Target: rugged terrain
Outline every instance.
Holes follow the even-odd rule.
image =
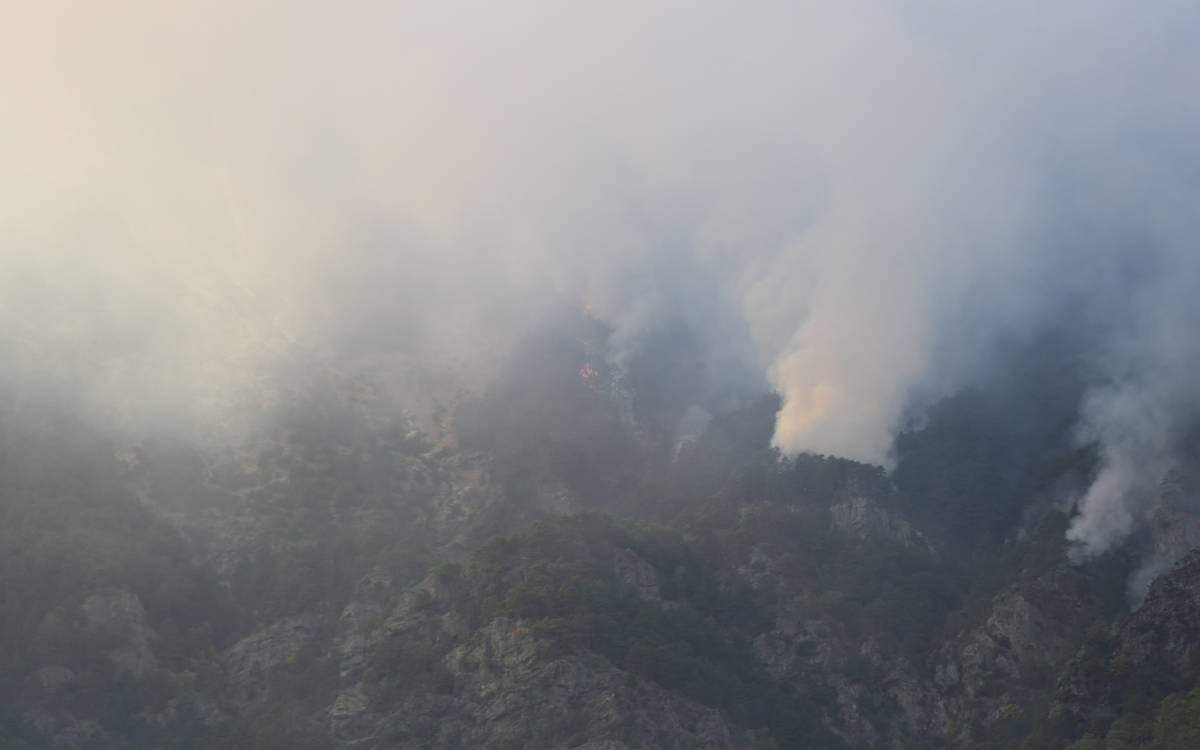
[[[128,442],[95,431],[50,405],[10,402],[4,428],[4,746],[18,748],[591,748],[1006,748],[1177,747],[1195,728],[1187,712],[1200,671],[1200,563],[1194,553],[1153,583],[1144,602],[1130,612],[1125,587],[1145,555],[1189,528],[1164,520],[1136,547],[1081,565],[1071,563],[1064,537],[1068,510],[1051,495],[1089,474],[1092,458],[1062,437],[1061,426],[1015,433],[991,416],[988,392],[962,394],[938,407],[928,425],[903,435],[895,471],[812,454],[784,460],[768,445],[776,399],[750,399],[682,439],[674,431],[688,400],[643,402],[613,391],[581,351],[548,352],[536,368],[503,375],[482,395],[451,391],[423,416],[380,407],[361,376],[330,380],[338,387],[280,414],[247,442],[221,445],[164,437]],[[1177,511],[1185,492],[1176,481],[1164,494]]]

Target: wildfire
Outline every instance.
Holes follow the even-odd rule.
[[[592,363],[595,348],[594,331],[590,331],[591,327],[585,324],[581,329],[582,335],[576,337],[578,342],[582,345],[584,363],[577,373],[586,385],[595,392],[599,392],[600,372]],[[579,304],[579,311],[584,321],[592,321],[592,312],[587,297],[581,297]]]
[[[584,363],[577,373],[589,387],[595,390],[600,373],[592,364],[594,341],[589,337],[576,337],[583,348]]]

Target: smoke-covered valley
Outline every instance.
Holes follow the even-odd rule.
[[[197,747],[269,746],[253,726],[298,723],[348,746],[556,746],[617,738],[587,697],[573,730],[489,725],[488,680],[462,665],[498,648],[518,694],[545,678],[508,626],[554,644],[554,668],[630,702],[649,701],[688,729],[655,741],[655,716],[628,719],[625,745],[740,747],[745,729],[781,746],[1006,747],[995,732],[1020,708],[1011,736],[1078,739],[1132,713],[1078,707],[1131,694],[1133,677],[1080,677],[1101,640],[1092,620],[1110,618],[1109,645],[1137,641],[1118,619],[1171,596],[1150,584],[1200,544],[1200,294],[1200,12],[1188,2],[986,3],[960,7],[886,0],[760,5],[607,3],[597,7],[462,3],[420,7],[369,1],[347,3],[131,4],[121,12],[49,1],[1,10],[0,387],[8,571],[2,646],[15,651],[0,730],[29,745],[162,747],[178,716],[140,706],[158,688],[130,687],[122,705],[93,701],[108,679],[175,680],[160,692],[192,707]],[[709,662],[656,672],[677,631]],[[602,622],[630,622],[659,656],[601,637]],[[433,736],[406,721],[448,715],[465,733]],[[613,581],[585,596],[571,587],[598,564]],[[387,659],[433,683],[399,688]],[[737,684],[739,697],[700,690],[704,678]],[[289,673],[277,650],[325,673]],[[1192,689],[1190,672],[1149,699]],[[578,646],[615,673],[573,662]]]

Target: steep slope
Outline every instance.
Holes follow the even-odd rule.
[[[1198,636],[1185,572],[1155,586],[1143,607],[1124,620],[1122,587],[1137,558],[1124,552],[1082,567],[1069,564],[1061,494],[1087,480],[1093,458],[1066,438],[1059,416],[1033,426],[999,408],[1006,399],[969,392],[943,404],[927,427],[906,433],[897,472],[832,457],[805,455],[784,461],[768,444],[779,399],[768,395],[712,417],[702,432],[675,443],[684,397],[657,410],[592,382],[608,375],[582,335],[556,337],[479,395],[457,394],[418,417],[384,402],[372,377],[314,370],[249,440],[223,444],[161,436],[132,443],[91,432],[53,408],[11,413],[5,424],[5,661],[10,712],[0,716],[4,741],[72,747],[280,748],[559,747],[997,748],[1056,747],[1135,722],[1146,737],[1161,713],[1169,720],[1194,683],[1188,639]]]
[[[1151,584],[1147,597],[1139,608],[1110,626],[1099,620],[1088,630],[1086,641],[1062,672],[1049,716],[1057,721],[1053,731],[1047,730],[1037,737],[1080,737],[1095,743],[1096,748],[1116,747],[1134,737],[1133,744],[1151,747],[1190,747],[1184,736],[1195,736],[1195,721],[1187,721],[1175,727],[1169,714],[1185,709],[1194,696],[1186,694],[1200,683],[1200,550],[1195,550]]]
[[[533,617],[529,577],[546,573],[537,566],[570,564],[563,560],[532,562],[524,548],[520,562],[492,560],[504,570],[488,569],[481,558],[467,572],[455,566],[441,567],[427,581],[401,594],[374,627],[341,640],[341,690],[329,710],[332,735],[348,744],[384,748],[456,748],[577,747],[616,750],[635,747],[692,748],[753,748],[753,738],[731,726],[718,710],[682,696],[588,648],[573,647],[557,635],[553,620]],[[342,620],[358,619],[363,608],[380,609],[378,600],[358,599],[350,604]],[[508,588],[495,578],[522,582]]]

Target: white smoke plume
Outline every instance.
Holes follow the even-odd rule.
[[[1075,554],[1083,560],[1107,551],[1124,538],[1155,509],[1155,501],[1162,492],[1160,485],[1172,474],[1189,470],[1198,457],[1189,453],[1189,441],[1200,422],[1200,385],[1195,378],[1200,369],[1200,349],[1193,333],[1200,329],[1200,300],[1196,293],[1200,280],[1197,264],[1172,258],[1134,300],[1122,308],[1130,316],[1112,347],[1100,361],[1109,384],[1094,389],[1086,400],[1079,432],[1080,441],[1099,445],[1101,463],[1098,477],[1079,502],[1079,512],[1067,535],[1079,544]],[[1166,237],[1163,243],[1186,256],[1195,252],[1195,220],[1187,233],[1175,238],[1177,246]],[[1145,257],[1144,263],[1155,264],[1154,257]],[[1200,200],[1200,191],[1193,190],[1193,197]]]
[[[1183,0],[937,3],[891,1],[726,3],[350,2],[127,2],[121,9],[52,0],[9,4],[0,12],[0,173],[0,255],[7,289],[0,320],[11,382],[62,381],[101,411],[222,425],[259,395],[277,360],[298,346],[344,358],[372,352],[461,373],[481,373],[549,312],[583,304],[614,326],[613,365],[671,320],[702,336],[710,388],[765,379],[784,396],[774,441],[783,452],[818,451],[887,464],[894,431],[914,398],[948,394],[987,362],[988,343],[1084,311],[1078,326],[1101,343],[1094,357],[1102,384],[1089,398],[1082,436],[1099,443],[1104,466],[1070,534],[1087,550],[1102,551],[1132,528],[1142,490],[1168,463],[1195,402],[1197,233],[1193,217],[1200,180],[1200,7]]]

